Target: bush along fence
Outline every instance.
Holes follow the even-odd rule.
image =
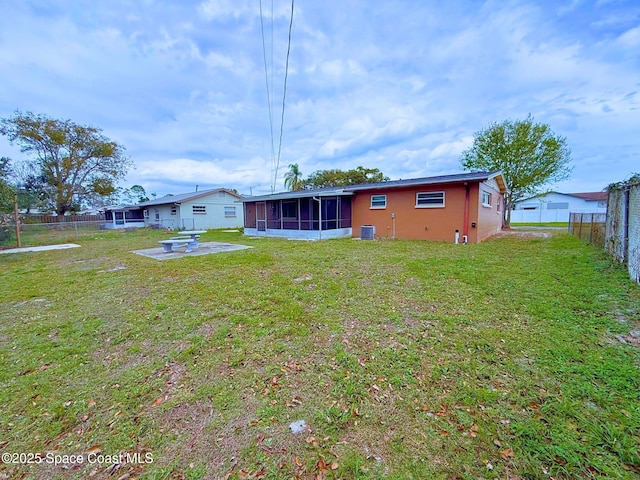
[[[606,214],[602,213],[570,213],[568,230],[571,234],[580,238],[584,241],[591,244],[603,247],[605,242],[605,236]]]
[[[627,264],[630,277],[640,284],[640,174],[636,174],[626,181],[609,185],[608,190],[608,206],[604,249],[609,253],[619,262]]]

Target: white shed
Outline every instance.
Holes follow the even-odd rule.
[[[518,223],[569,222],[569,213],[606,213],[607,207],[607,192],[597,192],[571,193],[549,192],[525,199],[519,201],[514,204],[514,208],[511,214],[511,223]]]

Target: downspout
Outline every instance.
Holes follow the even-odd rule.
[[[463,232],[463,243],[468,243],[469,215],[470,192],[470,188],[468,182],[464,182],[465,190],[465,200],[464,209]]]
[[[321,234],[322,230],[322,216],[321,201],[321,197],[312,197],[314,201],[318,201],[319,203],[319,240],[323,239],[322,238]]]

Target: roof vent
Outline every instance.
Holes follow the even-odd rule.
[[[361,227],[361,234],[360,236],[361,240],[373,240],[375,235],[375,226],[373,225],[364,225],[362,226]]]

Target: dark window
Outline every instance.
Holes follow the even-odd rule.
[[[445,192],[442,191],[438,192],[422,192],[416,194],[416,207],[431,208],[444,207],[445,203]]]
[[[297,200],[293,200],[291,201],[282,201],[282,217],[285,219],[298,219],[297,204]]]
[[[379,208],[381,209],[386,208],[387,196],[385,195],[371,195],[370,208],[373,209]]]
[[[554,209],[552,210],[561,209],[568,209],[569,207],[569,203],[567,202],[551,202],[547,204],[547,209]]]

